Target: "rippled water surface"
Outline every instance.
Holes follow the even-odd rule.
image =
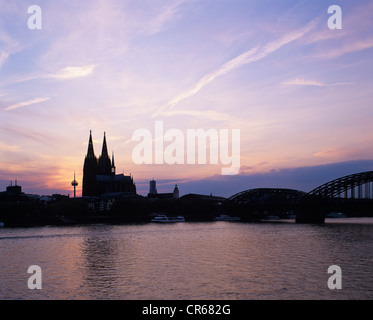
[[[323,225],[299,225],[292,222],[262,223],[232,223],[226,222],[198,223],[122,225],[107,225],[14,229],[0,228],[0,299],[7,299],[373,299],[373,218],[351,219],[330,219]],[[30,265],[39,265],[42,271],[42,290],[28,290],[27,282],[30,275],[26,271]],[[330,290],[327,285],[329,276],[327,270],[330,265],[339,265],[342,270],[342,290]]]

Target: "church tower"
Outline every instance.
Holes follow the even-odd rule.
[[[97,197],[104,194],[119,193],[136,194],[136,186],[131,175],[126,177],[124,174],[116,174],[116,168],[114,160],[114,152],[111,160],[109,156],[106,139],[106,133],[104,133],[102,152],[99,158],[96,158],[93,147],[92,132],[90,132],[87,154],[85,158],[83,170],[83,180],[82,197]]]
[[[83,170],[83,181],[82,196],[96,196],[98,192],[97,187],[96,180],[96,176],[98,173],[98,164],[97,159],[94,153],[93,143],[92,138],[92,133],[90,130],[90,134],[87,154],[85,158]]]
[[[108,154],[108,152],[106,140],[106,133],[104,133],[104,136],[102,150],[101,156],[100,156],[98,164],[99,172],[98,174],[101,175],[110,175],[112,171],[112,166],[110,158]]]
[[[112,160],[111,169],[111,173],[114,177],[116,173],[116,169],[114,161],[114,151],[112,154]]]
[[[173,195],[174,199],[179,199],[179,190],[177,186],[176,184],[173,192]]]

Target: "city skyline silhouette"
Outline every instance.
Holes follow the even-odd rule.
[[[77,196],[81,196],[83,172],[82,158],[86,149],[87,131],[92,130],[97,134],[92,142],[97,147],[102,141],[101,135],[107,131],[107,142],[114,153],[118,174],[135,175],[138,194],[146,194],[149,180],[156,178],[159,189],[166,193],[178,183],[182,195],[193,191],[228,196],[242,190],[258,187],[289,187],[309,191],[327,181],[353,173],[373,170],[373,141],[370,133],[372,114],[370,85],[372,78],[372,24],[366,23],[372,19],[373,5],[367,0],[341,4],[341,28],[331,28],[329,23],[334,14],[328,12],[330,5],[322,1],[285,1],[269,4],[258,1],[251,1],[191,3],[183,0],[160,1],[132,6],[130,1],[93,1],[89,7],[83,4],[72,5],[67,2],[38,4],[38,9],[28,13],[29,6],[21,2],[12,4],[2,0],[0,46],[0,189],[5,190],[11,180],[18,179],[28,193],[45,194],[58,193],[71,195],[74,170],[79,184],[76,189]],[[138,128],[154,132],[154,121],[162,121],[165,129],[176,129],[185,134],[190,129],[241,130],[240,170],[236,176],[221,177],[222,165],[136,165],[131,155],[137,144],[131,137]]]

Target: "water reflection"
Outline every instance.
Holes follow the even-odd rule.
[[[97,226],[90,226],[85,228],[85,232],[83,240],[81,244],[81,252],[83,260],[82,264],[80,267],[83,271],[83,287],[87,289],[91,298],[98,294],[104,296],[106,293],[115,294],[116,286],[115,284],[117,275],[118,239],[110,233],[114,227],[105,225],[99,225]]]
[[[366,299],[373,299],[373,281],[371,275],[373,271],[373,223],[333,221],[324,225],[298,225],[294,223],[229,223],[225,222],[203,223],[188,223],[173,225],[158,225],[152,224],[117,226],[103,225],[80,227],[21,229],[0,231],[0,256],[7,258],[0,260],[0,268],[4,271],[0,280],[0,298],[31,299],[37,298],[58,299]],[[43,271],[43,289],[36,294],[27,290],[25,269],[32,264],[39,264]],[[327,267],[338,264],[343,271],[343,290],[332,291],[327,288]]]

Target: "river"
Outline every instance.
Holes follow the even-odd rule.
[[[51,226],[30,228],[0,228],[0,299],[22,300],[79,299],[162,300],[166,299],[179,300],[194,299],[222,300],[327,299],[373,299],[373,218],[348,218],[344,219],[327,219],[324,225],[311,225],[297,224],[292,221],[282,221],[259,223],[225,222],[179,223],[162,225],[153,223],[121,225],[86,225],[58,227]],[[330,265],[338,265],[342,272],[341,281],[342,289],[329,289],[328,280],[332,275],[327,272]],[[32,275],[27,272],[30,265],[40,266],[42,289],[29,290],[28,281]]]

